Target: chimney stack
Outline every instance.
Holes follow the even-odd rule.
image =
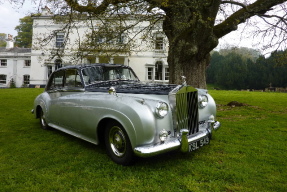
[[[7,35],[6,44],[6,49],[10,49],[14,48],[14,43],[13,36],[10,34]]]

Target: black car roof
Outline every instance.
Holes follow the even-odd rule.
[[[124,67],[129,68],[131,67],[124,65],[120,64],[116,64],[100,63],[96,63],[92,64],[87,64],[71,65],[65,66],[61,68],[60,68],[56,71],[61,70],[73,68],[81,69],[95,66],[111,67]]]

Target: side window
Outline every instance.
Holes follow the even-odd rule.
[[[0,75],[0,84],[6,84],[7,75],[1,74]]]
[[[0,66],[2,67],[6,67],[7,65],[7,60],[5,59],[1,59],[0,62]]]
[[[53,75],[50,79],[48,83],[47,90],[55,90],[62,89],[63,87],[63,83],[64,71],[62,70],[60,71],[59,71],[53,74]]]
[[[163,50],[164,48],[164,44],[163,41],[164,43],[163,39],[164,41],[163,37],[159,37],[157,36],[155,40],[155,49],[158,50]]]
[[[30,83],[30,75],[24,75],[23,78],[23,85],[29,85]]]
[[[154,72],[154,67],[148,67],[147,70],[147,78],[148,80],[152,80],[154,79],[153,76],[154,78],[154,74],[153,70]]]
[[[86,68],[82,70],[83,78],[84,81],[86,85],[99,81],[103,81],[104,80],[102,75],[103,73],[102,68],[100,67],[88,67],[90,68]]]
[[[155,65],[155,80],[162,80],[163,79],[162,74],[163,65],[161,61],[157,61]]]
[[[62,60],[60,59],[56,59],[55,62],[55,70],[56,70],[62,67]]]
[[[24,63],[24,67],[30,67],[31,65],[31,60],[25,60]]]
[[[83,78],[84,82],[86,85],[90,84],[88,69],[84,69],[83,71],[82,69]]]
[[[65,82],[64,87],[69,89],[78,88],[83,88],[80,76],[78,72],[78,70],[74,69],[68,69],[67,71],[66,69],[65,76]]]
[[[63,48],[64,46],[64,33],[58,32],[56,35],[56,47],[59,48]]]

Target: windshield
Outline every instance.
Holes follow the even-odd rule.
[[[91,67],[85,68],[82,70],[84,80],[86,85],[104,81],[124,80],[129,81],[138,81],[138,79],[134,73],[130,68],[128,68],[120,66],[113,67],[111,66],[95,66]]]

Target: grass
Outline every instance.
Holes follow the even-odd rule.
[[[108,158],[103,147],[93,145],[55,130],[51,131],[42,130],[37,119],[30,113],[34,98],[44,89],[0,89],[0,96],[0,191],[77,191],[81,192],[92,191],[229,191],[253,191],[286,191],[287,187],[286,179],[287,175],[286,171],[287,157],[286,147],[287,137],[287,94],[279,93],[246,92],[232,91],[210,91],[218,104],[218,120],[222,123],[222,127],[215,133],[211,144],[192,153],[184,154],[173,152],[150,158],[143,159],[139,158],[134,166],[126,167],[115,164]],[[225,105],[231,101],[237,101],[248,105],[241,107],[229,107]]]

